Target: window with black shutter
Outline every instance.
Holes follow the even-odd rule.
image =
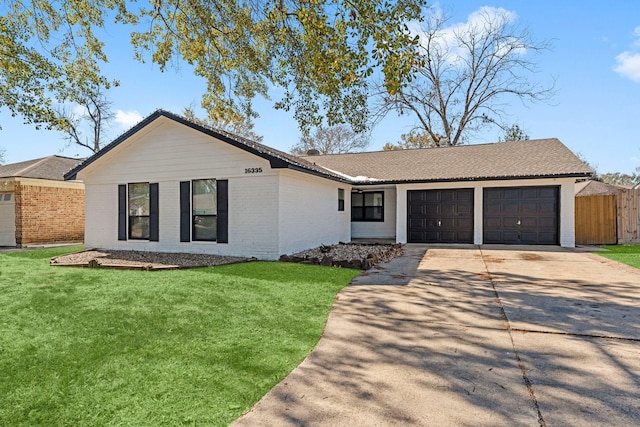
[[[142,240],[159,241],[159,188],[157,183],[131,183],[118,185],[118,240]]]

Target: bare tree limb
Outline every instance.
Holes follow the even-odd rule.
[[[75,111],[72,107],[62,107],[57,109],[57,113],[60,119],[66,122],[65,138],[70,146],[74,144],[88,149],[95,153],[101,149],[104,142],[104,129],[114,117],[114,115],[111,110],[111,103],[100,89],[81,95],[76,101],[77,103]]]
[[[300,140],[301,141],[290,149],[291,153],[295,155],[305,155],[311,150],[316,150],[321,154],[337,154],[362,151],[369,145],[370,139],[369,134],[355,133],[348,125],[338,125],[326,128],[321,127],[316,129],[314,133],[307,136],[303,136]]]
[[[509,98],[516,98],[524,102],[548,102],[553,95],[553,82],[547,85],[540,85],[532,79],[538,68],[530,55],[549,49],[549,43],[534,41],[528,30],[519,28],[514,22],[514,14],[504,9],[485,7],[471,15],[468,23],[447,26],[447,20],[435,15],[426,19],[423,28],[418,34],[420,38],[419,53],[422,59],[415,71],[415,78],[392,96],[384,95],[374,116],[379,119],[392,112],[413,114],[417,120],[415,131],[424,133],[440,145],[457,145],[465,143],[471,135],[486,126],[496,125],[506,129],[506,113],[502,108]]]

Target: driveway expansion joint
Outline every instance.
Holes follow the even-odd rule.
[[[539,330],[518,328],[511,328],[510,327],[511,331],[529,333],[543,334],[556,335],[569,336],[589,338],[602,339],[614,340],[628,342],[640,342],[640,338],[635,338],[615,336],[602,335],[594,334],[587,334],[564,332]]]
[[[517,363],[520,369],[528,392],[537,414],[540,427],[547,427],[543,417],[531,382],[528,377],[527,371],[516,347],[512,332],[511,325],[494,282],[492,275],[488,268],[483,251],[481,246],[477,246],[488,278],[493,289],[495,299],[498,305],[509,336]]]

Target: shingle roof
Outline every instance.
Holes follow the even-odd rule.
[[[305,156],[306,160],[333,171],[338,171],[350,177],[359,177],[353,181],[365,183],[396,182],[416,182],[527,178],[556,177],[583,177],[592,175],[591,170],[557,139],[544,139],[451,147],[401,150],[314,156]]]
[[[601,182],[590,180],[585,182],[576,183],[575,194],[576,197],[583,197],[597,195],[617,195],[619,187]]]
[[[164,110],[156,110],[156,111],[89,158],[65,175],[65,179],[69,180],[76,179],[77,173],[95,161],[155,120],[161,117],[167,118],[204,133],[270,161],[272,168],[288,168],[313,174],[340,181],[348,181],[342,175],[329,171],[302,158],[291,155],[256,142],[227,132],[194,122],[186,118]]]
[[[27,178],[47,179],[52,180],[64,180],[64,175],[79,164],[84,159],[71,158],[54,155],[46,157],[10,164],[0,166],[0,178],[18,177]]]
[[[546,139],[453,147],[312,156],[297,157],[244,138],[194,122],[186,118],[164,110],[157,110],[97,153],[67,173],[64,179],[76,179],[77,173],[160,117],[165,117],[268,160],[273,168],[288,168],[338,181],[356,184],[414,182],[551,177],[588,177],[593,172],[557,139]]]

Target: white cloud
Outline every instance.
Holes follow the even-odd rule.
[[[616,65],[613,70],[621,75],[630,79],[637,82],[640,82],[640,52],[636,53],[626,51],[616,56],[617,67]]]
[[[616,56],[615,60],[617,65],[613,67],[613,71],[627,78],[636,82],[640,82],[640,25],[634,29],[633,33],[638,39],[633,43],[634,49],[625,51]]]
[[[115,117],[115,121],[123,127],[129,128],[135,125],[140,122],[143,118],[136,110],[130,111],[116,110]]]
[[[83,106],[79,104],[75,104],[72,109],[72,114],[79,117],[86,115],[87,111],[86,107]]]
[[[441,52],[446,54],[446,61],[453,64],[463,61],[468,58],[468,52],[459,42],[457,37],[461,34],[465,34],[469,33],[482,34],[490,27],[497,27],[510,24],[516,21],[518,17],[516,13],[503,8],[499,8],[487,6],[483,6],[468,15],[466,22],[461,22],[442,27],[431,41],[433,50],[434,42]],[[419,24],[415,22],[408,24],[411,33],[420,35],[422,40],[422,46],[426,48],[426,34],[427,28],[435,28],[445,18],[442,9],[436,6],[429,9],[425,28],[421,28]],[[518,53],[523,54],[525,49],[517,49]],[[505,46],[496,46],[496,50],[499,51]]]

